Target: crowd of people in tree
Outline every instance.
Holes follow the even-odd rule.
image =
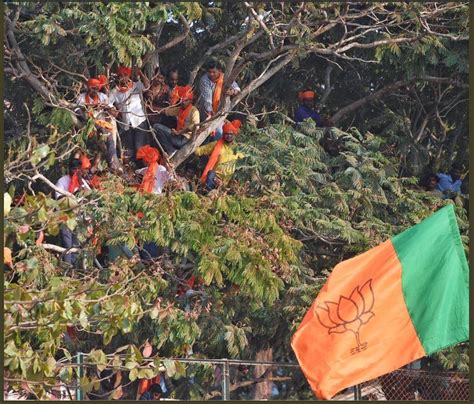
[[[245,156],[236,151],[234,144],[242,123],[239,119],[228,120],[211,134],[195,151],[196,156],[201,157],[204,168],[200,175],[196,166],[193,174],[199,178],[199,188],[192,186],[193,182],[177,176],[168,161],[175,153],[194,139],[201,124],[214,117],[217,112],[223,95],[233,97],[241,91],[237,83],[233,82],[228,89],[224,91],[224,73],[217,62],[210,62],[206,67],[206,73],[198,80],[197,95],[190,85],[179,85],[180,79],[178,69],[170,69],[166,75],[157,70],[151,80],[139,69],[121,66],[117,68],[115,77],[100,76],[87,80],[85,91],[78,96],[76,113],[84,124],[92,118],[93,128],[87,144],[88,148],[75,153],[68,166],[68,173],[55,182],[55,198],[59,199],[68,194],[74,194],[81,190],[90,190],[101,186],[100,164],[104,156],[110,172],[123,177],[130,185],[136,187],[140,192],[161,194],[168,183],[175,183],[179,189],[208,193],[223,185],[228,184],[235,171],[237,161]],[[466,206],[467,188],[461,179],[462,167],[454,163],[450,172],[427,175],[421,184],[430,195],[444,199],[452,199],[457,205]],[[318,113],[315,106],[316,93],[311,89],[306,89],[298,93],[299,105],[295,111],[294,120],[297,126],[308,119],[314,120],[318,127],[333,126],[332,122]],[[133,251],[124,245],[106,247],[108,260],[112,261],[119,256],[131,257],[138,252],[143,260],[160,256],[161,249],[155,243],[143,243],[140,250]],[[81,246],[76,233],[63,224],[60,228],[61,246],[66,249],[62,259],[73,267],[78,265],[78,254],[67,251]],[[143,400],[157,399],[166,392],[166,386],[162,382],[143,392]],[[193,289],[196,280],[193,276],[188,291]],[[328,153],[335,152],[329,146]]]
[[[178,177],[170,165],[169,160],[176,152],[194,139],[201,123],[213,118],[217,112],[223,95],[233,97],[241,91],[236,82],[231,83],[228,89],[224,90],[224,75],[218,61],[211,61],[206,66],[206,71],[199,80],[196,93],[190,85],[180,85],[179,69],[171,68],[165,76],[158,68],[150,80],[140,69],[120,66],[110,78],[100,74],[97,78],[90,78],[85,84],[85,91],[77,97],[75,113],[83,123],[92,120],[94,126],[88,139],[87,150],[77,151],[69,162],[68,173],[57,180],[55,187],[55,197],[59,199],[65,195],[100,187],[101,181],[100,164],[104,155],[110,172],[123,177],[132,186],[143,192],[159,194],[172,182],[178,189],[208,193],[220,186],[228,184],[236,169],[236,162],[245,156],[235,150],[235,138],[239,132],[241,124],[240,120],[225,121],[223,125],[215,130],[194,152],[205,166],[200,176],[197,166],[191,168],[190,177],[199,177],[200,186],[196,187],[194,183],[187,178]],[[467,189],[461,179],[462,167],[455,163],[449,173],[430,174],[422,180],[421,184],[427,192],[436,197],[453,200],[456,204],[465,206],[467,202]],[[315,106],[316,93],[311,88],[298,92],[299,105],[294,114],[294,120],[297,126],[309,118],[320,127],[333,126],[331,120],[320,115]],[[79,247],[78,237],[64,224],[60,230],[61,245],[66,249]],[[113,258],[118,255],[133,256],[133,252],[126,247],[115,248],[109,247],[109,255]],[[159,256],[157,246],[146,242],[143,249],[146,258]],[[63,260],[72,265],[76,262],[77,254],[65,253]],[[339,153],[323,140],[323,145],[330,155]]]

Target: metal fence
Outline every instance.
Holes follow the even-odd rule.
[[[469,374],[461,372],[446,372],[406,369],[400,369],[380,377],[349,389],[342,394],[337,395],[333,400],[402,400],[411,401],[434,400],[469,400]]]
[[[195,399],[212,400],[316,400],[297,363],[291,363],[218,359],[173,358],[169,360],[185,365],[186,372],[177,378],[169,378],[163,374],[168,392],[165,396],[164,400],[191,400]],[[381,377],[344,390],[332,399],[336,401],[383,400],[469,400],[469,377],[467,373],[457,372],[445,372],[408,369],[400,369]],[[85,360],[85,354],[77,354],[75,360],[77,376],[76,382],[67,387],[58,385],[55,397],[61,400],[107,400],[111,392],[107,387],[101,392],[90,392],[84,395],[80,383],[81,377],[94,369],[82,367]],[[133,388],[128,381],[127,394],[120,399],[137,399],[138,380]],[[197,376],[203,370],[207,373],[205,379]],[[124,371],[124,382],[127,382],[128,374]]]

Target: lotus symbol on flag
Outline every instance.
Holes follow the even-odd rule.
[[[331,334],[335,333],[340,334],[349,331],[354,333],[358,347],[351,349],[351,353],[354,354],[366,349],[367,343],[360,343],[359,328],[368,322],[375,314],[371,311],[374,304],[374,296],[371,284],[372,278],[361,287],[357,286],[348,297],[341,295],[338,303],[327,301],[323,302],[324,306],[319,305],[315,311],[319,321],[324,327],[328,328],[328,333]]]

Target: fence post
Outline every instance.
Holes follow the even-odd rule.
[[[76,358],[76,362],[78,365],[78,371],[77,369],[78,375],[76,391],[76,400],[80,402],[83,398],[83,393],[81,389],[81,380],[84,375],[83,374],[83,354],[82,352],[78,352]]]
[[[360,384],[358,384],[354,386],[354,401],[361,401],[361,388]]]
[[[223,392],[223,400],[230,400],[230,369],[229,364],[227,359],[225,359],[223,365],[223,380],[222,384]]]

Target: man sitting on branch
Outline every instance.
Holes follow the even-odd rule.
[[[196,107],[192,104],[194,95],[190,86],[185,86],[181,87],[178,87],[178,92],[181,102],[178,107],[168,108],[162,111],[167,115],[177,117],[177,123],[176,128],[171,129],[161,124],[155,124],[153,128],[157,134],[157,138],[166,153],[171,156],[178,150],[191,141],[194,135],[194,131],[196,127],[200,122],[199,112]]]
[[[234,137],[238,134],[241,123],[239,120],[235,120],[230,123],[223,124],[223,138],[200,147],[196,149],[195,154],[198,156],[210,155],[201,178],[201,182],[207,191],[211,191],[221,184],[227,184],[230,180],[235,171],[237,160],[245,156],[241,153],[236,153],[233,149]]]

